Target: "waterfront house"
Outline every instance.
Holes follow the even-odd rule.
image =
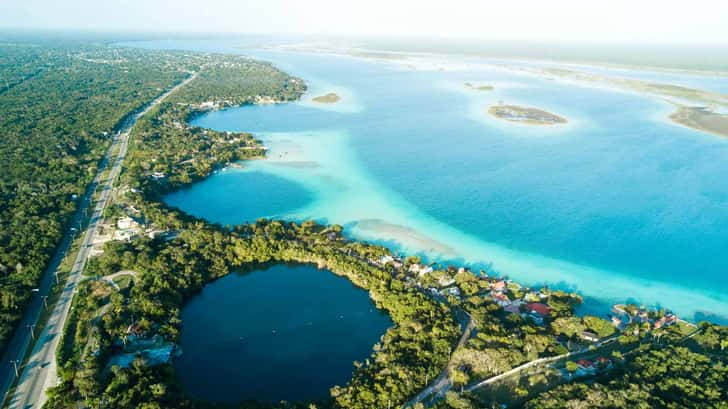
[[[394,258],[392,256],[388,255],[384,255],[379,259],[378,263],[374,263],[382,267],[385,267],[388,263],[392,263],[394,260]]]
[[[506,288],[506,282],[503,280],[499,280],[492,284],[491,288],[496,291],[504,291]]]
[[[678,319],[678,317],[673,314],[669,313],[666,314],[666,315],[659,319],[660,320],[655,321],[653,325],[655,329],[660,329],[660,328],[669,326],[677,323]]]
[[[426,274],[431,273],[434,271],[432,267],[430,266],[426,266],[419,269],[419,275],[423,275]]]

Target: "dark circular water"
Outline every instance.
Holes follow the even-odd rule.
[[[191,397],[201,400],[235,402],[247,399],[263,401],[300,401],[328,398],[331,386],[345,384],[351,377],[354,360],[365,360],[371,353],[372,347],[391,324],[390,318],[375,308],[366,291],[355,287],[346,279],[308,265],[292,266],[278,265],[250,273],[228,275],[205,287],[201,293],[190,300],[182,310],[183,327],[181,337],[182,355],[175,363],[177,375]]]

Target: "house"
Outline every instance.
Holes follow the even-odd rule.
[[[590,361],[585,359],[581,359],[576,362],[578,366],[584,369],[587,369],[594,368],[594,366],[593,362]]]
[[[649,318],[648,313],[645,309],[640,309],[634,318],[634,321],[638,323],[642,323],[649,322]]]
[[[491,285],[491,288],[496,291],[503,291],[507,288],[506,283],[504,280],[499,280]]]
[[[165,174],[161,172],[155,172],[152,174],[152,178],[156,180],[158,180],[164,178],[165,178]]]
[[[412,273],[416,273],[420,276],[424,275],[425,274],[433,272],[433,268],[429,266],[423,266],[419,264],[413,264],[409,267],[408,271]]]
[[[675,324],[678,320],[677,316],[674,315],[670,313],[667,313],[666,315],[659,319],[660,320],[655,321],[653,325],[655,329],[659,329],[665,327]]]
[[[592,375],[596,373],[596,368],[593,362],[585,359],[582,359],[576,362],[578,368],[576,374],[580,376]]]
[[[430,266],[426,266],[421,268],[420,267],[419,274],[420,276],[426,274],[431,273],[434,271],[432,267]]]
[[[539,315],[544,318],[550,315],[550,309],[546,304],[540,303],[529,303],[527,306],[527,310],[533,313],[535,313]]]
[[[520,304],[514,302],[504,307],[504,311],[510,313],[520,313]]]
[[[613,324],[617,329],[622,330],[626,325],[624,321],[622,319],[615,315],[611,315],[611,320]]]
[[[128,326],[126,333],[131,335],[142,336],[146,333],[145,332],[142,328],[140,324],[136,323],[135,323]]]
[[[491,296],[497,304],[501,306],[501,307],[505,307],[511,304],[511,302],[507,295],[504,294],[500,292],[491,292]]]
[[[597,364],[602,368],[607,369],[612,367],[612,362],[610,359],[603,356],[599,356],[597,359]]]
[[[128,217],[123,217],[117,220],[117,228],[123,230],[125,230],[134,229],[138,227],[138,223],[133,219],[132,218],[127,216]]]
[[[581,334],[581,338],[587,341],[592,342],[597,342],[601,339],[600,338],[596,333],[589,331],[583,331]]]
[[[442,287],[447,287],[452,285],[455,283],[455,279],[452,278],[447,276],[443,276],[438,279],[438,284]]]
[[[388,255],[385,255],[380,258],[379,263],[381,266],[385,266],[389,263],[394,261],[394,259],[392,256]]]

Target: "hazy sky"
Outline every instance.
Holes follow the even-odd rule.
[[[474,37],[493,39],[510,39],[617,42],[728,44],[728,0],[503,0],[499,1],[479,0],[161,0],[0,0],[0,26],[117,30],[267,33],[352,34]]]

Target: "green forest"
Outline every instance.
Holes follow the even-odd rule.
[[[183,79],[187,74],[180,70],[181,56],[165,53],[90,45],[69,40],[52,42],[46,39],[28,43],[0,42],[0,181],[0,351],[5,345],[31,294],[62,236],[70,228],[67,224],[86,188],[96,173],[98,165],[111,141],[115,128],[125,117],[152,100],[165,89]]]
[[[211,224],[164,205],[161,195],[185,187],[236,161],[265,157],[265,146],[251,133],[214,131],[190,125],[189,120],[208,111],[247,104],[282,103],[299,99],[306,89],[305,83],[267,63],[233,55],[140,50],[70,40],[37,42],[0,41],[0,171],[0,349],[6,341],[58,243],[71,226],[67,225],[113,138],[114,131],[124,119],[194,72],[197,77],[142,117],[134,126],[121,180],[106,218],[131,216],[154,234],[106,243],[103,254],[88,261],[57,356],[61,383],[51,390],[47,408],[313,408],[490,408],[494,407],[555,408],[604,407],[728,408],[728,328],[708,323],[682,323],[667,310],[649,311],[634,305],[623,306],[624,325],[615,327],[606,317],[576,314],[582,301],[580,294],[547,288],[528,288],[500,276],[393,254],[385,247],[348,239],[342,226],[266,220],[231,227]],[[177,380],[172,362],[152,362],[139,350],[138,343],[176,347],[180,337],[182,306],[206,285],[231,272],[247,272],[272,263],[311,264],[344,277],[368,292],[376,307],[387,313],[394,322],[364,361],[353,363],[351,380],[332,388],[329,399],[317,402],[242,402],[236,406],[190,400]],[[422,394],[436,379],[446,380],[436,393]],[[111,282],[102,278],[121,271],[132,272]],[[121,355],[134,355],[130,365],[118,365]]]

